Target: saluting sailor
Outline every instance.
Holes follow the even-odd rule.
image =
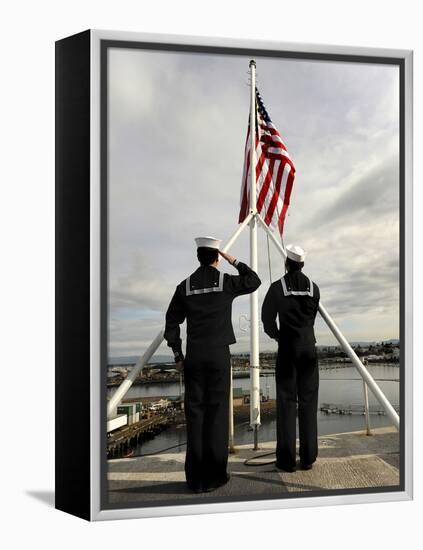
[[[218,249],[221,241],[211,237],[201,237],[195,239],[200,267],[177,286],[166,314],[165,340],[173,350],[177,369],[184,370],[185,390],[184,402],[187,430],[187,444],[185,464],[186,481],[190,489],[197,492],[214,490],[230,480],[227,472],[230,374],[230,354],[229,345],[236,342],[231,319],[232,302],[235,297],[253,292],[262,284],[257,274],[245,264]],[[239,275],[229,275],[218,270],[219,254],[238,270]],[[187,319],[187,341],[185,359],[182,352],[180,325]]]
[[[286,274],[280,279],[272,283],[267,293],[262,306],[262,319],[265,333],[278,342],[278,350],[276,366],[277,434],[276,464],[278,468],[291,472],[296,470],[296,420],[298,399],[298,417],[300,446],[299,450],[301,469],[310,469],[317,458],[318,449],[317,436],[317,411],[319,378],[314,325],[319,303],[320,293],[318,286],[301,271],[304,265],[305,253],[301,247],[294,245],[287,245]],[[277,315],[279,319],[279,329],[276,322]]]

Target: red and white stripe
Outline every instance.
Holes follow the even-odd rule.
[[[282,235],[284,224],[295,176],[295,168],[279,133],[269,118],[266,122],[258,109],[257,113],[256,136],[256,164],[257,210],[267,225],[273,230],[277,227]],[[245,219],[250,209],[250,127],[249,125],[246,140],[243,175],[241,188],[239,224]]]

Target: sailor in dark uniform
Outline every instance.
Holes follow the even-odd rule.
[[[236,342],[231,320],[232,300],[238,296],[251,293],[259,287],[261,282],[257,274],[245,264],[219,250],[220,241],[211,237],[195,238],[200,267],[177,286],[166,314],[165,338],[174,352],[176,367],[184,370],[185,390],[185,398],[184,402],[187,430],[187,446],[185,464],[186,483],[194,492],[211,491],[226,483],[230,479],[227,472],[228,452],[229,398],[230,382],[230,354],[229,345]],[[218,270],[219,254],[238,270],[239,275],[229,275]],[[180,325],[186,318],[187,324],[187,342],[185,359],[182,352],[180,333]]]
[[[319,304],[320,294],[318,286],[301,271],[304,265],[305,252],[298,246],[288,245],[286,249],[287,255],[286,265],[287,273],[280,279],[271,284],[262,306],[262,319],[265,333],[278,342],[278,350],[276,366],[277,420],[277,438],[276,461],[277,467],[286,471],[296,471],[296,428],[297,400],[300,445],[299,452],[302,469],[310,469],[317,458],[318,449],[317,438],[317,417],[319,374],[315,343],[314,324]],[[276,322],[277,315],[279,319],[279,329]]]

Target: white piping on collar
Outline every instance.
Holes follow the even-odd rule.
[[[223,272],[219,272],[219,282],[218,286],[214,287],[199,289],[192,289],[191,291],[190,275],[186,280],[186,294],[187,296],[214,292],[222,292],[223,290],[223,286],[224,274]]]
[[[309,290],[304,291],[288,290],[286,284],[286,282],[283,275],[281,279],[282,288],[283,290],[284,296],[294,295],[295,296],[308,296],[312,297],[313,295],[313,284],[311,280],[307,277],[306,277],[308,281],[309,286]]]

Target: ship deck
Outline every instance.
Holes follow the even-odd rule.
[[[168,452],[151,456],[108,460],[108,495],[110,507],[148,506],[265,499],[310,495],[334,494],[352,489],[368,492],[384,490],[399,490],[400,478],[400,448],[399,433],[392,427],[372,429],[372,436],[363,431],[333,434],[319,437],[319,456],[312,470],[289,473],[278,470],[274,464],[264,464],[275,456],[259,457],[275,449],[275,442],[262,442],[259,450],[254,451],[251,445],[237,446],[235,452],[229,456],[230,481],[224,486],[212,492],[195,494],[189,490],[185,482],[184,469],[185,452]],[[255,457],[255,467],[247,466],[244,461]]]

